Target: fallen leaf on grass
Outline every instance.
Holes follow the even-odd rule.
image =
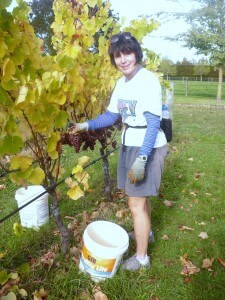
[[[9,293],[5,296],[1,297],[2,300],[16,300],[17,298],[14,292],[11,292]]]
[[[191,157],[192,158],[188,158],[188,161],[192,161],[195,160]]]
[[[167,235],[163,235],[162,238],[164,240],[169,240],[169,237]]]
[[[91,219],[97,219],[99,215],[100,212],[98,211],[93,211],[91,214]]]
[[[196,267],[190,260],[187,260],[187,254],[183,255],[185,256],[180,257],[181,262],[183,266],[183,268],[181,272],[181,275],[187,276],[192,275],[196,273],[200,272],[200,268]]]
[[[195,220],[195,224],[196,223],[201,226],[203,226],[207,224],[204,222],[197,223]]]
[[[19,293],[21,296],[23,300],[25,298],[28,297],[28,294],[26,290],[24,289],[19,289]]]
[[[108,300],[108,297],[101,291],[101,287],[100,286],[96,286],[93,288],[93,292],[94,300]]]
[[[201,178],[200,177],[205,175],[205,173],[201,173],[197,172],[194,174],[195,179]]]
[[[157,279],[153,277],[154,278],[149,278],[148,282],[151,283],[156,283],[157,281]]]
[[[172,207],[173,205],[172,201],[166,200],[163,202],[167,207]]]
[[[92,300],[93,299],[90,294],[88,290],[86,291],[85,291],[80,294],[79,295],[79,299],[82,300]]]
[[[7,251],[5,252],[0,253],[0,259],[4,258],[7,254]]]
[[[220,258],[217,259],[220,264],[224,267],[225,267],[225,261]]]
[[[181,231],[187,230],[188,231],[193,231],[194,229],[190,227],[186,226],[180,226],[177,228]]]
[[[212,259],[204,259],[202,263],[202,268],[207,269],[210,271],[213,271],[209,268],[211,268],[214,260],[214,258],[210,258]]]
[[[0,190],[2,190],[6,189],[6,185],[5,184],[1,184],[0,186]]]
[[[189,283],[193,280],[189,277],[185,277],[184,280],[185,283]]]
[[[196,196],[196,193],[192,191],[193,192],[190,192],[191,197],[192,196]]]
[[[208,236],[207,232],[202,232],[197,236],[203,239],[207,239],[208,237]]]
[[[122,209],[116,212],[116,216],[117,218],[121,218],[125,217],[128,213],[129,212],[128,209]]]
[[[34,298],[33,296],[33,300],[46,300],[47,298],[47,294],[43,288],[42,287],[39,291],[35,291],[33,294]]]

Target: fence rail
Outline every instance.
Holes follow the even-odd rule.
[[[218,82],[218,77],[203,77],[202,80],[199,76],[193,77],[183,77],[169,76],[165,76],[163,77],[165,80],[172,81],[182,81],[184,82],[189,81],[202,82],[200,81],[205,82]],[[225,78],[223,78],[223,82],[225,82]]]
[[[216,99],[218,90],[218,81],[194,81],[189,79],[187,80],[182,80],[180,77],[179,80],[175,79],[168,81],[173,83],[174,85],[174,96],[177,100],[179,98],[177,97],[186,98],[201,99],[208,100],[208,101]],[[225,80],[222,84],[222,90],[225,94]]]

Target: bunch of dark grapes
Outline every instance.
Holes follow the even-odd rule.
[[[80,150],[81,144],[80,134],[70,134],[69,132],[65,132],[67,133],[63,133],[65,134],[63,135],[61,140],[62,144],[66,145],[66,144],[70,146],[70,147],[74,147],[74,148],[77,154]]]
[[[115,140],[108,141],[108,139],[112,137],[112,134],[116,126],[117,130],[121,129],[120,125],[119,121],[114,128],[114,126],[111,126],[107,128],[97,130],[93,130],[85,132],[83,132],[73,133],[73,127],[69,128],[67,132],[63,134],[62,140],[62,144],[66,144],[74,148],[77,154],[81,150],[85,150],[89,149],[94,150],[97,141],[99,141],[102,147],[105,148],[111,144],[111,146],[115,149],[117,144]]]

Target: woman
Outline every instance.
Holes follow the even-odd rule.
[[[139,42],[128,32],[113,35],[110,40],[110,44],[108,52],[112,63],[123,75],[118,81],[112,95],[107,111],[93,120],[83,123],[79,123],[75,124],[75,131],[86,130],[94,130],[109,126],[115,123],[121,115],[125,128],[122,133],[122,138],[117,169],[117,174],[118,188],[124,190],[128,198],[129,207],[132,215],[136,245],[136,251],[135,255],[124,261],[122,265],[123,269],[134,271],[144,267],[150,267],[150,259],[147,253],[149,235],[151,228],[149,203],[147,197],[157,195],[160,185],[163,168],[167,150],[167,142],[164,133],[160,129],[160,121],[162,108],[161,91],[161,87],[158,78],[151,72],[141,66],[143,55]]]

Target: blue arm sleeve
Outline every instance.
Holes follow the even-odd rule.
[[[160,128],[160,117],[149,112],[145,112],[144,115],[146,118],[147,123],[147,127],[145,136],[143,144],[139,151],[139,155],[144,155],[148,156],[150,155],[155,143],[156,138]]]
[[[107,110],[106,112],[100,115],[96,118],[87,122],[89,126],[88,130],[94,130],[99,129],[113,125],[118,119],[120,115],[119,113],[114,113]]]

